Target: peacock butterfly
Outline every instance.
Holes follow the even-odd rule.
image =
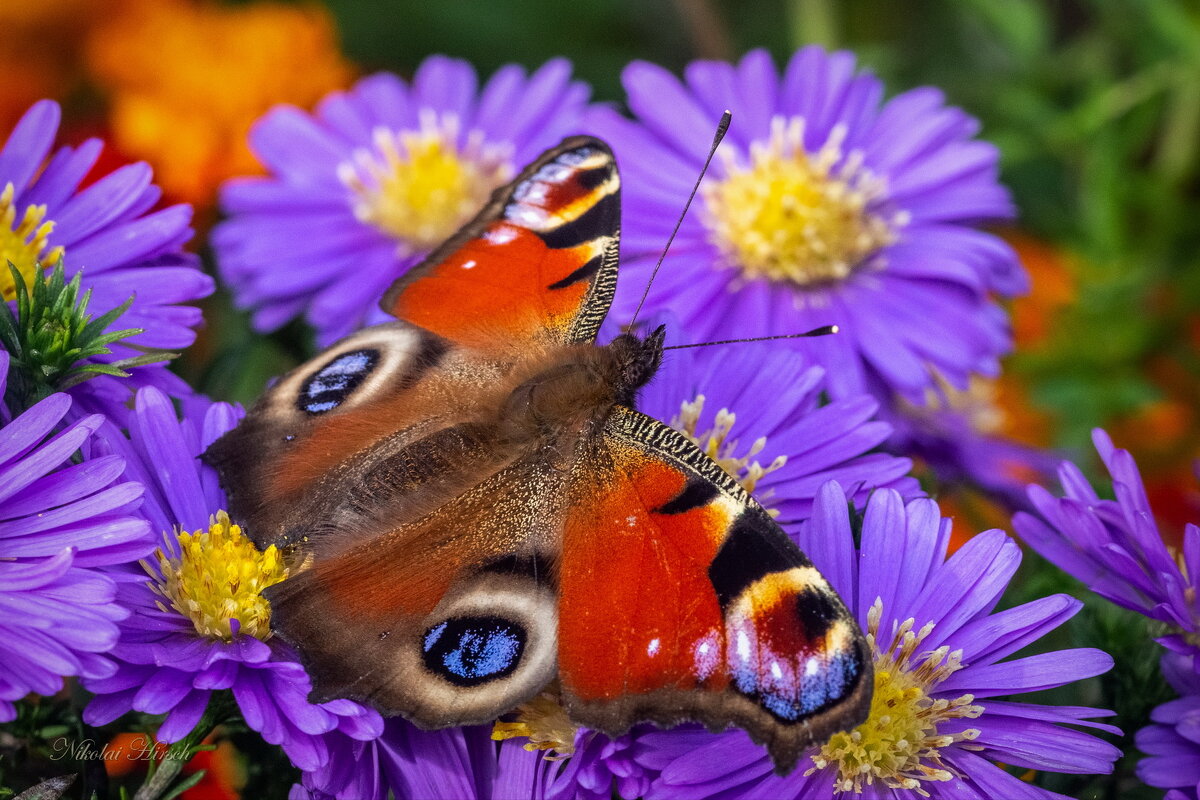
[[[616,288],[619,244],[619,175],[609,147],[594,138],[576,137],[547,152],[496,193],[476,218],[388,289],[381,306],[397,320],[361,330],[284,376],[205,456],[218,470],[233,513],[259,546],[285,546],[299,565],[293,577],[267,590],[275,631],[297,648],[314,681],[314,700],[351,697],[430,729],[490,721],[528,700],[557,678],[567,711],[576,722],[616,736],[642,720],[668,725],[695,719],[715,730],[735,723],[767,747],[779,771],[790,771],[804,749],[864,720],[874,680],[864,635],[830,585],[755,500],[686,436],[634,409],[637,390],[652,378],[662,358],[662,328],[643,338],[628,332],[599,347],[594,342]]]

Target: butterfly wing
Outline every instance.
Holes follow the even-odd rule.
[[[565,518],[559,606],[559,673],[570,714],[579,722],[616,736],[641,719],[671,725],[691,718],[716,729],[735,723],[767,746],[778,767],[788,770],[806,747],[863,721],[869,708],[873,669],[864,637],[833,589],[766,512],[727,474],[682,434],[643,414],[618,405],[578,469],[572,504]]]
[[[589,137],[574,137],[542,155],[509,184],[496,191],[487,206],[456,235],[393,283],[380,304],[390,314],[453,341],[488,351],[531,343],[570,344],[592,342],[615,293],[618,257],[619,179],[613,154],[604,143]]]
[[[389,527],[384,519],[372,539],[320,557],[296,575],[265,592],[272,606],[272,628],[297,648],[313,681],[315,701],[348,696],[431,728],[488,722],[534,696],[554,677],[556,666],[556,577],[561,507],[567,470],[541,461],[520,459],[484,476],[455,500],[411,522]],[[482,430],[461,435],[486,440],[491,433]],[[480,451],[476,463],[488,458]]]
[[[456,462],[453,442],[429,437],[479,416],[480,406],[496,401],[493,389],[511,367],[476,352],[455,346],[433,333],[400,321],[364,329],[342,340],[283,377],[264,394],[238,426],[213,444],[203,457],[216,468],[229,500],[228,509],[259,546],[297,544],[322,529],[353,530],[355,518],[387,511],[396,519],[410,519],[444,490],[447,481],[459,486],[476,474]]]
[[[392,285],[381,304],[400,321],[362,329],[285,376],[264,395],[239,426],[212,446],[205,458],[218,469],[232,512],[259,545],[294,543],[331,520],[347,514],[347,500],[364,491],[360,477],[382,459],[394,457],[414,441],[488,411],[501,402],[507,377],[543,357],[549,347],[593,340],[614,294],[618,256],[619,178],[611,151],[597,139],[576,136],[547,152],[499,191],[473,221]],[[382,486],[364,500],[377,505],[387,488]],[[427,466],[445,463],[435,457]]]

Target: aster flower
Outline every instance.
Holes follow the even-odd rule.
[[[202,312],[186,304],[211,294],[214,281],[200,270],[199,258],[180,249],[191,236],[191,209],[183,204],[152,211],[161,196],[147,164],[130,164],[102,177],[81,190],[80,184],[98,160],[102,144],[93,138],[76,147],[52,149],[61,114],[58,104],[43,100],[29,108],[0,150],[0,266],[11,261],[28,285],[39,271],[63,259],[68,278],[83,269],[83,289],[91,291],[90,308],[95,315],[113,309],[136,294],[136,300],[112,327],[143,329],[142,333],[114,345],[107,361],[139,355],[127,345],[177,351],[192,343]],[[95,398],[126,399],[129,386],[101,376],[71,393],[90,410],[112,410],[118,405]],[[153,384],[173,393],[187,393],[186,385],[161,366],[144,366],[134,371],[134,383]],[[9,270],[0,268],[0,295],[7,301],[15,298],[15,286]]]
[[[221,180],[262,170],[245,143],[252,122],[276,103],[293,103],[306,109],[328,92],[346,86],[352,77],[352,67],[339,50],[335,25],[330,13],[320,5],[255,2],[235,5],[187,0],[138,0],[120,3],[91,34],[85,51],[92,78],[110,94],[109,122],[115,144],[125,153],[154,163],[161,183],[170,196],[204,205],[211,203]]]
[[[1003,661],[1073,616],[1083,604],[1067,595],[1056,595],[996,613],[991,613],[1020,562],[1020,548],[1000,530],[981,532],[948,559],[949,521],[941,519],[935,501],[917,498],[906,505],[893,489],[873,493],[862,519],[860,548],[856,546],[843,490],[833,481],[820,489],[812,516],[795,539],[836,588],[867,634],[875,660],[875,689],[869,719],[852,732],[835,734],[825,745],[812,751],[788,777],[775,774],[769,756],[740,731],[675,738],[669,731],[645,737],[640,762],[659,771],[647,798],[755,797],[788,798],[910,797],[1035,798],[1063,797],[1021,781],[995,764],[1071,773],[1108,773],[1120,752],[1114,746],[1067,726],[1083,726],[1118,733],[1114,727],[1088,720],[1112,712],[990,699],[1060,686],[1108,671],[1113,660],[1095,649],[1063,650]]]
[[[686,218],[646,304],[649,311],[669,304],[695,340],[795,333],[834,323],[844,332],[840,337],[789,341],[811,361],[827,368],[830,393],[840,399],[869,389],[886,397],[895,391],[919,403],[934,371],[962,389],[970,373],[996,374],[1011,341],[1004,312],[991,300],[992,293],[1008,295],[1025,290],[1026,280],[1013,251],[1002,240],[972,227],[981,220],[1010,218],[1014,212],[1006,191],[996,182],[997,150],[973,138],[979,124],[960,110],[945,106],[939,91],[922,87],[881,103],[882,83],[868,73],[856,73],[853,54],[809,47],[796,52],[780,78],[766,51],[751,51],[737,66],[701,60],[688,66],[683,84],[659,67],[639,62],[629,65],[623,78],[635,123],[601,108],[588,119],[588,130],[606,139],[617,155],[623,173],[623,275],[613,313],[627,322],[699,170],[716,124],[725,108],[733,111],[733,123],[701,190],[697,211]]]
[[[936,389],[927,389],[927,401],[921,407],[901,400],[881,409],[880,416],[893,426],[894,432],[886,445],[889,450],[906,454],[929,466],[942,487],[965,483],[977,486],[1011,510],[1028,508],[1025,488],[1031,482],[1052,475],[1058,460],[1054,454],[1008,437],[1011,432],[1020,430],[1009,417],[1009,409],[997,401],[1004,375],[998,382],[972,375],[967,391],[959,391],[939,380]]]
[[[866,393],[822,403],[830,382],[823,368],[807,366],[800,355],[792,351],[749,343],[668,351],[656,376],[639,394],[637,408],[683,431],[783,522],[808,518],[817,489],[828,480],[839,480],[860,503],[876,488],[895,488],[908,499],[921,493],[917,481],[908,475],[911,460],[875,451],[891,435],[891,426],[874,418],[879,404]],[[668,323],[669,344],[673,344],[679,327]]]
[[[474,726],[425,732],[397,717],[386,721],[384,733],[375,740],[359,743],[335,756],[323,773],[355,773],[354,782],[343,782],[345,789],[337,793],[320,788],[323,775],[305,775],[303,784],[292,788],[290,800],[385,800],[390,789],[397,798],[453,798],[460,800],[549,800],[560,782],[558,764],[526,750],[514,742],[505,742],[498,747],[491,740],[487,726]]]
[[[14,702],[31,693],[50,695],[61,689],[63,675],[102,679],[113,674],[117,666],[104,656],[118,640],[118,624],[129,613],[116,602],[117,586],[104,569],[141,558],[153,549],[153,539],[146,522],[133,514],[143,490],[139,484],[120,480],[123,460],[113,455],[72,463],[72,456],[84,446],[104,420],[98,414],[63,423],[73,402],[67,394],[53,394],[13,419],[0,409],[0,722],[15,718]],[[0,350],[0,393],[3,397],[8,365],[8,355]]]
[[[646,743],[647,737],[653,737],[657,731],[654,726],[643,724],[616,738],[586,729],[581,729],[574,740],[573,752],[555,785],[550,800],[609,800],[615,795],[622,798],[639,798],[644,796],[652,784],[652,777],[657,774],[641,761],[643,754],[651,750]],[[692,725],[673,731],[674,736],[684,737],[693,732]]]
[[[1093,430],[1093,442],[1112,479],[1115,500],[1101,500],[1076,465],[1063,461],[1058,472],[1065,496],[1057,498],[1040,486],[1029,486],[1029,498],[1038,516],[1020,512],[1013,519],[1018,534],[1043,557],[1113,603],[1169,625],[1173,632],[1157,640],[1170,650],[1186,655],[1200,652],[1200,608],[1196,580],[1200,573],[1200,526],[1187,524],[1180,553],[1171,552],[1157,528],[1137,466],[1130,452],[1115,448],[1106,432]]]
[[[268,332],[302,312],[324,345],[361,326],[385,319],[376,305],[386,286],[474,215],[496,187],[513,177],[520,167],[574,131],[589,93],[584,85],[570,81],[570,65],[562,60],[551,61],[527,77],[516,64],[499,69],[478,93],[476,71],[466,62],[433,56],[421,63],[410,85],[393,75],[379,74],[362,79],[348,92],[329,95],[312,115],[285,106],[268,114],[253,129],[250,144],[271,173],[267,177],[231,180],[222,191],[222,205],[231,218],[216,229],[213,239],[222,273],[233,290],[237,304],[252,309],[255,328]]]
[[[1194,656],[1185,656],[1175,653],[1165,653],[1162,660],[1162,672],[1167,681],[1181,696],[1157,707],[1150,713],[1153,724],[1137,732],[1136,744],[1147,756],[1138,763],[1137,774],[1142,781],[1151,786],[1170,789],[1165,800],[1194,800],[1200,796],[1200,672],[1193,664]]]
[[[105,428],[105,447],[127,456],[126,474],[147,487],[141,516],[163,537],[154,558],[143,563],[145,574],[122,576],[119,599],[133,613],[121,626],[121,638],[110,653],[119,666],[113,675],[83,682],[96,695],[83,714],[89,724],[102,725],[131,710],[167,715],[156,735],[163,742],[176,742],[197,726],[214,692],[229,689],[247,725],[284,751],[301,770],[316,770],[330,759],[325,737],[332,732],[358,740],[377,737],[383,725],[377,713],[345,699],[314,705],[306,700],[312,684],[293,650],[269,634],[269,606],[259,593],[266,587],[287,578],[288,570],[276,547],[260,552],[222,509],[225,502],[215,472],[197,459],[210,443],[235,425],[241,412],[226,404],[191,401],[192,416],[179,420],[169,399],[152,387],[138,392],[128,440],[110,425]]]

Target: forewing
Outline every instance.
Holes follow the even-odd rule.
[[[264,394],[238,426],[211,445],[204,458],[216,468],[229,500],[229,512],[260,546],[290,544],[348,514],[369,511],[390,499],[422,503],[422,493],[404,495],[404,490],[427,485],[434,472],[442,475],[454,454],[450,441],[442,448],[427,446],[421,459],[407,449],[415,443],[472,418],[478,404],[489,401],[488,390],[509,368],[476,352],[454,346],[438,336],[402,321],[361,329],[284,376]],[[382,469],[405,479],[389,487],[371,478]],[[395,472],[394,462],[407,454],[408,471]]]
[[[619,179],[613,154],[605,144],[590,137],[574,137],[542,155],[509,184],[496,191],[481,213],[458,233],[393,284],[380,303],[385,311],[455,342],[488,351],[593,341],[611,302],[616,287],[619,229]]]
[[[591,453],[580,463],[566,520],[560,578],[559,645],[560,675],[569,712],[576,721],[616,736],[641,719],[668,725],[691,719],[718,730],[735,723],[767,746],[779,769],[790,769],[804,749],[864,720],[869,708],[873,672],[865,639],[839,597],[806,557],[748,494],[687,438],[658,421],[624,407],[616,407]]]

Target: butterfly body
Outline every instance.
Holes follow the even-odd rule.
[[[230,509],[258,544],[288,547],[298,566],[295,576],[269,590],[275,631],[297,647],[315,683],[315,700],[350,696],[432,728],[492,721],[558,680],[573,719],[614,735],[643,719],[670,725],[690,718],[718,728],[737,723],[767,745],[780,768],[790,768],[804,747],[862,720],[870,700],[871,666],[865,642],[848,612],[821,575],[744,489],[684,435],[634,410],[637,390],[653,377],[662,356],[662,329],[644,338],[625,333],[603,346],[593,342],[616,285],[619,180],[611,153],[597,140],[576,137],[547,153],[498,193],[476,219],[391,288],[382,303],[398,320],[355,333],[277,382],[240,425],[208,450],[230,498]]]

